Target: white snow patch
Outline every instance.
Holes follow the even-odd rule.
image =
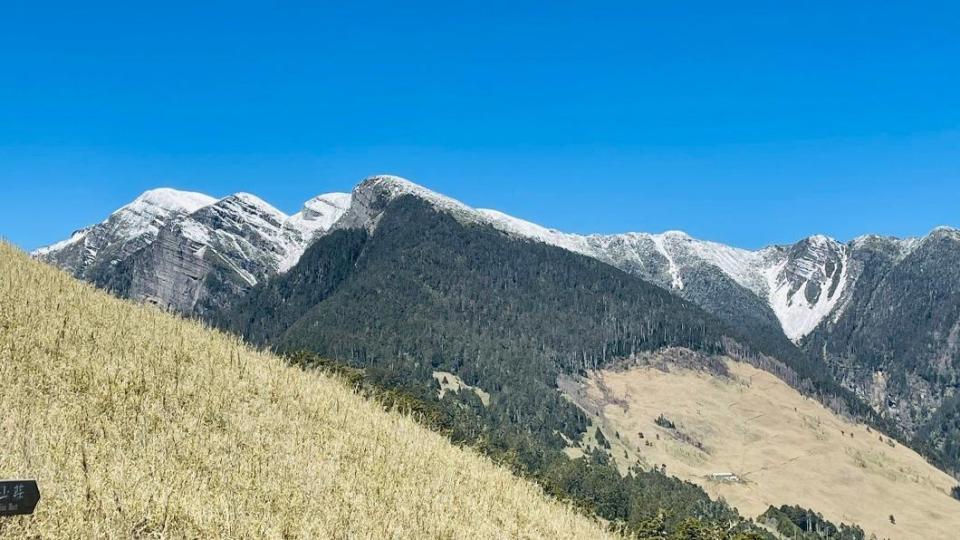
[[[321,234],[329,231],[351,206],[352,196],[348,193],[326,193],[313,198],[305,202],[301,210],[288,218],[283,224],[278,234],[278,239],[281,243],[285,254],[278,262],[278,272],[282,273],[287,271],[295,265],[312,242]]]
[[[176,214],[190,214],[216,201],[216,199],[200,193],[181,191],[168,188],[160,188],[145,192],[130,203],[122,207],[112,214],[104,224],[112,224],[113,243],[131,240],[145,234],[155,236],[166,223],[167,219]]]
[[[815,272],[819,271],[824,277],[820,279],[820,294],[815,304],[810,304],[804,293],[808,280],[791,293],[791,282],[782,275],[788,262],[786,258],[764,271],[769,289],[768,302],[780,322],[786,336],[796,342],[815,329],[823,319],[833,311],[843,294],[847,282],[849,261],[847,252],[843,250],[841,272],[836,290],[830,295],[832,276],[826,274],[826,260],[821,260],[818,267],[807,264],[798,265],[806,280],[815,279]],[[824,245],[818,239],[814,239],[815,244]]]
[[[221,256],[221,260],[225,261],[230,267],[248,283],[251,287],[256,285],[258,281],[252,274],[245,270],[241,268],[233,261],[229,258]]]
[[[680,270],[673,258],[666,248],[664,240],[668,235],[670,233],[664,233],[650,236],[657,249],[663,257],[665,257],[668,263],[669,272],[672,279],[671,286],[675,289],[682,290],[684,286],[683,282],[680,276]]]
[[[764,256],[760,251],[751,251],[708,241],[693,240],[688,244],[696,256],[716,266],[737,283],[761,297],[766,294],[766,281],[763,276]]]
[[[554,229],[550,229],[531,222],[514,217],[492,209],[479,209],[475,212],[492,226],[504,232],[562,248],[578,253],[596,257],[595,251],[588,245],[587,238],[580,235],[563,233]]]
[[[33,256],[42,256],[52,252],[58,251],[76,243],[84,239],[87,235],[89,231],[89,228],[85,229],[82,229],[73,233],[70,238],[57,242],[53,244],[36,249],[30,254]]]
[[[351,207],[351,195],[347,193],[328,193],[313,198],[305,202],[301,210],[290,217],[288,221],[289,226],[303,234],[306,240],[311,240],[319,233],[325,232],[330,229],[337,220]]]
[[[201,193],[184,191],[168,188],[159,188],[146,191],[129,204],[120,209],[127,208],[156,207],[168,210],[179,210],[187,213],[191,213],[203,207],[214,203],[217,199]]]
[[[210,237],[207,228],[192,219],[186,219],[180,225],[180,230],[184,237],[205,246],[210,243]]]

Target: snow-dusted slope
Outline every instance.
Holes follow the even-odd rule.
[[[847,247],[834,240],[821,235],[815,235],[788,248],[769,251],[778,255],[770,257],[772,265],[766,268],[764,274],[767,279],[768,301],[781,322],[784,332],[790,339],[797,340],[809,333],[829,314],[836,308],[848,284],[849,257]]]
[[[289,218],[288,225],[294,229],[300,231],[309,242],[318,234],[329,230],[338,219],[349,209],[351,202],[351,195],[347,193],[328,193],[309,200],[304,204],[301,210]]]
[[[144,235],[155,237],[169,218],[191,213],[216,201],[213,197],[198,193],[176,190],[168,188],[160,188],[145,192],[130,203],[120,208],[110,215],[104,222],[75,232],[70,239],[37,249],[32,255],[42,256],[61,250],[68,246],[89,238],[86,247],[94,253],[112,243],[129,241]]]
[[[115,212],[104,222],[78,231],[67,240],[36,250],[34,256],[62,267],[77,276],[113,290],[122,295],[149,301],[187,313],[216,293],[211,288],[236,294],[275,273],[286,271],[296,263],[313,240],[332,226],[350,206],[350,194],[332,193],[309,199],[296,214],[289,216],[252,194],[238,193],[218,200],[205,195],[163,188],[146,192]]]
[[[185,239],[190,240],[193,255],[200,257],[214,255],[233,269],[251,286],[264,277],[285,269],[298,258],[307,244],[303,232],[288,226],[289,216],[257,197],[247,193],[239,193],[227,197],[201,210],[182,219],[168,231],[172,234],[181,234]]]
[[[36,250],[34,256],[61,267],[80,277],[87,277],[100,266],[114,264],[155,240],[160,230],[170,222],[196,211],[216,201],[213,197],[193,192],[181,191],[168,188],[161,188],[145,192],[130,203],[118,209],[102,222],[77,231],[68,239]]]
[[[846,248],[832,239],[814,237],[788,247],[776,247],[752,251],[695,239],[681,232],[671,231],[660,234],[634,234],[595,238],[595,256],[628,271],[642,267],[647,271],[634,271],[651,279],[701,304],[707,299],[703,296],[720,294],[711,283],[700,283],[702,291],[683,293],[690,274],[709,268],[714,269],[757,297],[769,306],[786,335],[793,340],[798,340],[815,328],[818,323],[836,307],[847,283]]]
[[[412,196],[428,201],[437,209],[448,213],[463,221],[476,221],[481,219],[477,212],[463,203],[430,190],[401,177],[390,175],[374,175],[363,180],[352,190],[350,206],[333,225],[331,229],[364,228],[370,231],[376,227],[384,209],[392,202],[403,196]]]
[[[401,196],[417,197],[463,221],[490,225],[515,238],[549,244],[601,260],[665,288],[730,319],[748,317],[765,324],[779,325],[787,336],[796,341],[808,334],[830,314],[836,317],[844,309],[846,296],[858,274],[850,269],[849,251],[860,244],[891,239],[858,238],[846,246],[819,234],[789,246],[773,246],[755,252],[693,238],[682,232],[581,235],[561,232],[490,209],[476,209],[397,176],[379,175],[363,179],[350,194],[332,193],[309,199],[298,213],[288,216],[253,195],[241,193],[219,200],[200,194],[162,189],[147,192],[100,224],[78,231],[68,239],[37,251],[33,254],[92,281],[101,281],[99,274],[153,243],[162,234],[165,239],[165,249],[182,249],[185,257],[217,262],[235,273],[248,286],[293,266],[316,238],[333,229],[361,227],[374,230],[385,207]],[[917,240],[895,241],[905,257],[916,244]]]
[[[475,209],[396,176],[376,176],[364,180],[353,192],[354,207],[337,226],[342,227],[358,226],[375,227],[380,213],[389,202],[402,195],[413,195],[429,201],[441,210],[450,212],[461,220],[486,223],[512,236],[549,244],[598,259],[637,275],[701,304],[749,304],[743,296],[752,294],[769,308],[788,337],[796,341],[814,329],[820,321],[837,307],[848,278],[845,246],[823,236],[815,236],[790,246],[751,251],[695,239],[680,231],[668,231],[660,234],[632,233],[609,235],[580,235],[561,232],[490,209]],[[742,289],[714,282],[727,278]],[[735,299],[706,298],[721,294],[741,296]],[[691,291],[686,288],[688,278],[697,284]]]
[[[475,211],[484,220],[499,229],[510,234],[556,246],[575,252],[591,256],[596,256],[597,252],[585,236],[565,233],[514,217],[492,209],[479,209]]]

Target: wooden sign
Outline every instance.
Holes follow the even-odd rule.
[[[11,480],[7,481],[0,481],[0,517],[4,516],[8,516],[32,514],[40,499],[40,493],[36,481],[30,480]]]

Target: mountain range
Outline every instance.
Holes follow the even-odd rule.
[[[369,356],[428,355],[472,384],[485,382],[483,370],[509,368],[472,363],[464,349],[449,357],[455,334],[526,343],[525,354],[542,355],[572,369],[587,369],[650,346],[693,345],[710,350],[731,336],[761,365],[826,402],[840,399],[847,413],[862,417],[851,397],[898,430],[933,462],[950,472],[960,471],[960,230],[941,226],[922,238],[863,236],[844,243],[818,234],[791,244],[748,250],[693,238],[682,232],[581,235],[560,232],[489,209],[476,209],[396,176],[374,176],[361,181],[350,194],[328,193],[309,200],[291,217],[252,195],[240,193],[219,199],[200,194],[164,189],[148,191],[99,223],[77,231],[66,240],[35,251],[33,255],[116,294],[203,319],[277,349],[307,349],[363,364]],[[386,312],[416,326],[416,344],[398,338],[400,326],[380,316]],[[555,311],[531,317],[528,312],[540,300]],[[432,325],[441,315],[452,325],[439,329]],[[500,258],[475,251],[480,244]],[[476,354],[489,346],[478,337]],[[530,275],[517,261],[537,270]]]
[[[422,198],[466,220],[487,223],[511,235],[553,245],[603,261],[716,311],[749,316],[780,326],[788,337],[798,341],[836,309],[844,292],[858,277],[848,270],[852,248],[870,240],[889,243],[903,254],[917,241],[865,236],[845,245],[819,234],[789,246],[777,246],[751,251],[693,238],[677,230],[659,234],[633,233],[606,235],[579,235],[562,233],[493,210],[472,208],[397,177],[379,176],[364,180],[352,194],[334,193],[321,195],[306,202],[301,211],[289,217],[253,195],[240,193],[218,200],[202,194],[165,189],[150,190],[115,212],[104,222],[79,230],[67,240],[36,250],[33,255],[96,283],[104,264],[114,267],[134,253],[158,240],[165,250],[180,250],[185,257],[203,259],[209,250],[224,261],[232,278],[252,286],[269,275],[284,272],[295,264],[311,241],[332,227],[375,226],[376,216],[370,212],[370,197],[411,194]],[[195,306],[156,290],[139,280],[130,296],[164,303],[180,312],[190,312]],[[746,313],[718,300],[717,291],[705,289],[725,285],[722,296],[745,304]],[[189,264],[181,273],[196,275],[196,268]]]

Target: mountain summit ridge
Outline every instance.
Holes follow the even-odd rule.
[[[615,234],[574,234],[547,227],[492,209],[475,208],[399,176],[379,173],[365,178],[349,193],[324,193],[306,201],[299,212],[289,216],[255,195],[241,192],[219,199],[198,193],[164,188],[150,189],[113,213],[105,222],[79,230],[66,240],[35,250],[32,255],[67,269],[81,277],[102,250],[119,252],[107,261],[111,266],[155,241],[164,227],[173,222],[186,237],[203,244],[217,234],[217,225],[201,226],[190,215],[212,206],[239,201],[247,210],[235,210],[238,233],[225,241],[241,252],[239,259],[251,257],[251,249],[242,247],[245,236],[259,230],[268,256],[254,272],[233,261],[236,272],[250,285],[273,273],[282,273],[297,263],[307,246],[327,231],[345,228],[375,229],[380,213],[392,201],[403,196],[415,196],[463,221],[492,226],[506,234],[567,249],[600,260],[674,292],[701,305],[712,300],[706,296],[716,293],[716,281],[732,281],[722,286],[742,302],[756,303],[745,295],[754,294],[767,308],[760,318],[770,323],[773,318],[782,331],[795,342],[803,338],[826,318],[844,307],[841,297],[850,284],[848,252],[866,242],[877,241],[896,245],[904,258],[923,238],[901,239],[868,234],[843,243],[823,234],[814,234],[791,245],[772,245],[755,251],[695,238],[683,231],[669,230],[660,233],[630,232]],[[957,228],[941,226],[928,235],[957,236]],[[87,241],[99,228],[103,234],[95,243]],[[738,318],[743,314],[731,313],[729,317]]]

